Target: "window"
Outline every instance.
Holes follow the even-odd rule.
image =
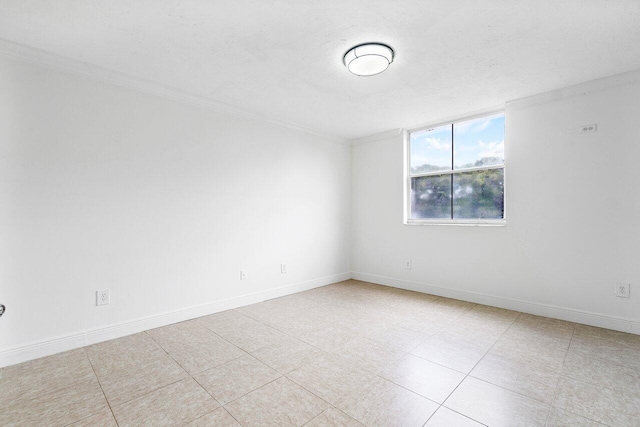
[[[504,224],[505,215],[504,202],[504,112],[452,123],[431,128],[424,128],[411,131],[407,134],[408,171],[407,182],[407,211],[405,224],[428,224],[432,223],[447,224]]]

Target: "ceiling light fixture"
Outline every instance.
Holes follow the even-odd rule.
[[[390,63],[392,63],[394,58],[394,52],[392,48],[384,44],[378,43],[365,43],[354,47],[345,53],[343,59],[343,63],[351,73],[360,76],[372,76],[381,73],[387,69]]]

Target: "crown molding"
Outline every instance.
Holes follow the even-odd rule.
[[[211,110],[217,112],[229,114],[272,124],[297,131],[320,138],[326,141],[349,146],[349,140],[314,129],[297,123],[279,119],[271,116],[258,113],[167,85],[149,80],[140,78],[92,64],[62,56],[54,53],[0,38],[0,55],[33,64],[56,71],[60,71],[153,95],[174,101]]]
[[[523,98],[510,101],[506,103],[507,107],[511,109],[520,109],[547,103],[558,100],[571,98],[600,92],[623,86],[632,85],[640,82],[640,69],[596,79],[566,87]]]
[[[350,145],[354,146],[359,145],[366,144],[378,141],[394,138],[402,135],[403,130],[399,128],[367,136],[350,140]]]

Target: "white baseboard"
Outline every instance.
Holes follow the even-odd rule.
[[[59,337],[34,342],[0,351],[0,367],[7,366],[113,339],[187,320],[307,290],[350,279],[354,279],[387,286],[493,306],[522,312],[635,334],[640,334],[640,322],[633,320],[551,305],[530,302],[480,293],[442,287],[371,274],[356,272],[337,274],[295,284],[231,298],[129,321]]]
[[[352,272],[352,278],[358,280],[408,290],[461,300],[542,316],[593,326],[635,334],[640,334],[640,321],[610,316],[552,305],[524,301],[480,293],[442,287],[387,277],[357,272]]]
[[[111,325],[105,327],[34,342],[0,351],[0,367],[8,366],[46,356],[129,335],[151,329],[255,303],[283,296],[350,279],[352,273],[346,272],[281,287],[275,288],[195,306]]]

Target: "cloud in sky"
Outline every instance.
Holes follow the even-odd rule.
[[[484,149],[478,154],[478,158],[489,157],[504,157],[504,140],[500,141],[495,141],[487,143],[480,141],[480,147]]]
[[[451,143],[438,138],[431,138],[427,137],[425,141],[429,146],[431,148],[441,151],[450,151],[451,149]]]

